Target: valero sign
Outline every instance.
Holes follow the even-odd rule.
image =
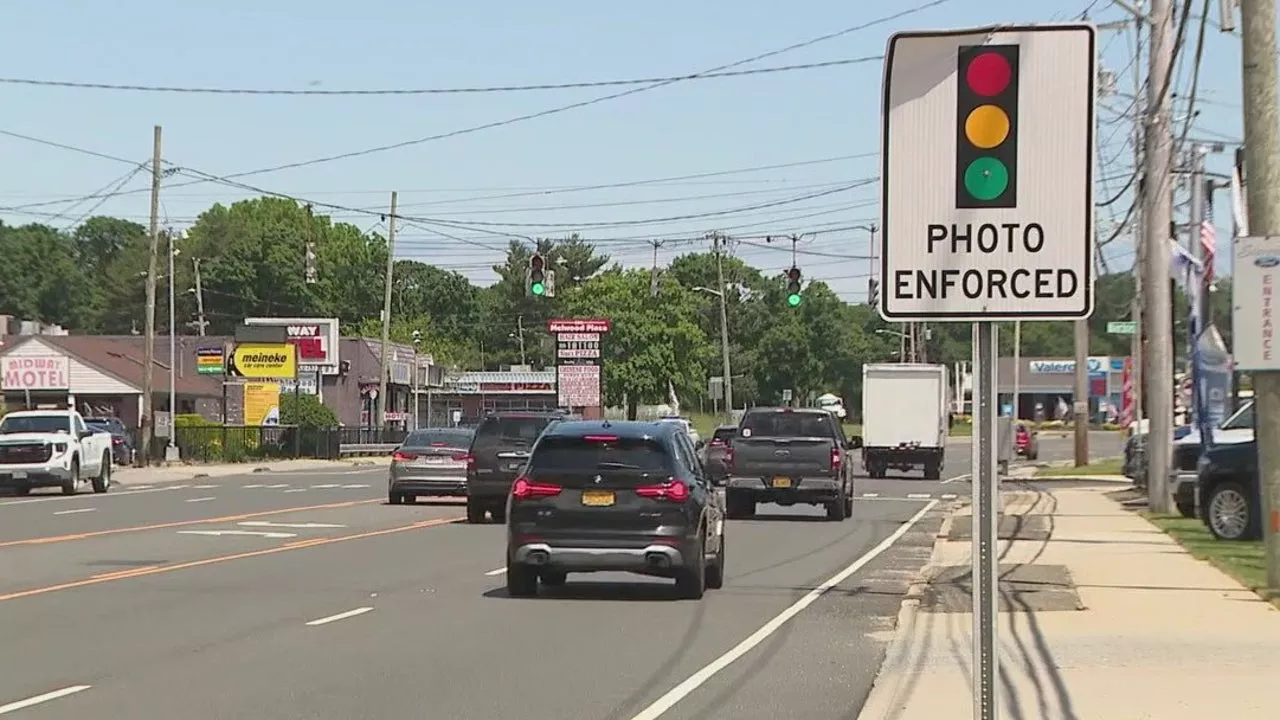
[[[275,379],[296,378],[298,370],[297,351],[293,344],[256,344],[244,343],[236,346],[229,359],[227,373],[234,376],[255,379]]]

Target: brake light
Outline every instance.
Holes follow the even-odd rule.
[[[463,453],[465,454],[457,454],[453,455],[451,459],[456,462],[460,462],[464,461],[467,462],[469,468],[474,462],[473,456]]]
[[[529,478],[522,476],[515,480],[512,489],[513,496],[517,499],[527,499],[556,496],[562,492],[562,488],[556,485],[544,483],[533,482]]]
[[[841,467],[842,455],[840,448],[833,446],[830,452],[830,466],[832,470],[837,470]]]
[[[113,444],[123,444],[124,440],[124,438],[120,437],[114,437],[113,440]]]
[[[731,470],[734,468],[735,460],[735,451],[732,446],[727,446],[724,452],[723,461],[726,467]]]
[[[618,436],[610,435],[585,435],[582,439],[588,442],[615,442],[619,440]]]
[[[724,441],[718,438],[714,438],[711,442],[711,447],[720,447],[725,445]]]
[[[393,461],[404,461],[416,459],[417,456],[413,454],[404,452],[398,450],[393,453]]]
[[[670,479],[664,484],[638,487],[634,490],[637,496],[679,503],[685,502],[689,497],[689,490],[687,485],[675,479]]]

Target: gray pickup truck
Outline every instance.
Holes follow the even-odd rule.
[[[853,457],[848,451],[862,447],[860,437],[846,438],[842,427],[832,414],[823,409],[753,408],[744,413],[724,459],[726,467],[726,515],[739,519],[754,517],[758,503],[775,503],[786,507],[799,503],[824,506],[829,520],[842,521],[852,514],[854,466]]]

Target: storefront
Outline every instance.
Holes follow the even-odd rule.
[[[473,425],[488,412],[529,410],[551,410],[556,408],[558,401],[555,382],[555,370],[547,371],[500,371],[468,372],[452,377],[446,377],[441,388],[432,392],[429,408],[425,413],[426,422],[432,426]]]
[[[1071,358],[1032,358],[1019,358],[1019,363],[1015,366],[1013,358],[1000,358],[999,363],[999,388],[1001,409],[1012,410],[1012,406],[1017,403],[1018,416],[1025,419],[1055,420],[1065,406],[1069,415],[1075,396],[1075,360]],[[1097,420],[1118,412],[1123,404],[1123,397],[1125,357],[1092,356],[1088,359],[1089,415]],[[1015,385],[1019,396],[1014,397]]]

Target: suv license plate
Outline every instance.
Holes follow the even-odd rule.
[[[772,480],[772,487],[777,488],[788,488],[792,487],[792,479],[789,477],[774,477]]]
[[[609,491],[587,490],[582,493],[582,505],[592,507],[609,507],[613,505],[615,500],[614,492]]]

